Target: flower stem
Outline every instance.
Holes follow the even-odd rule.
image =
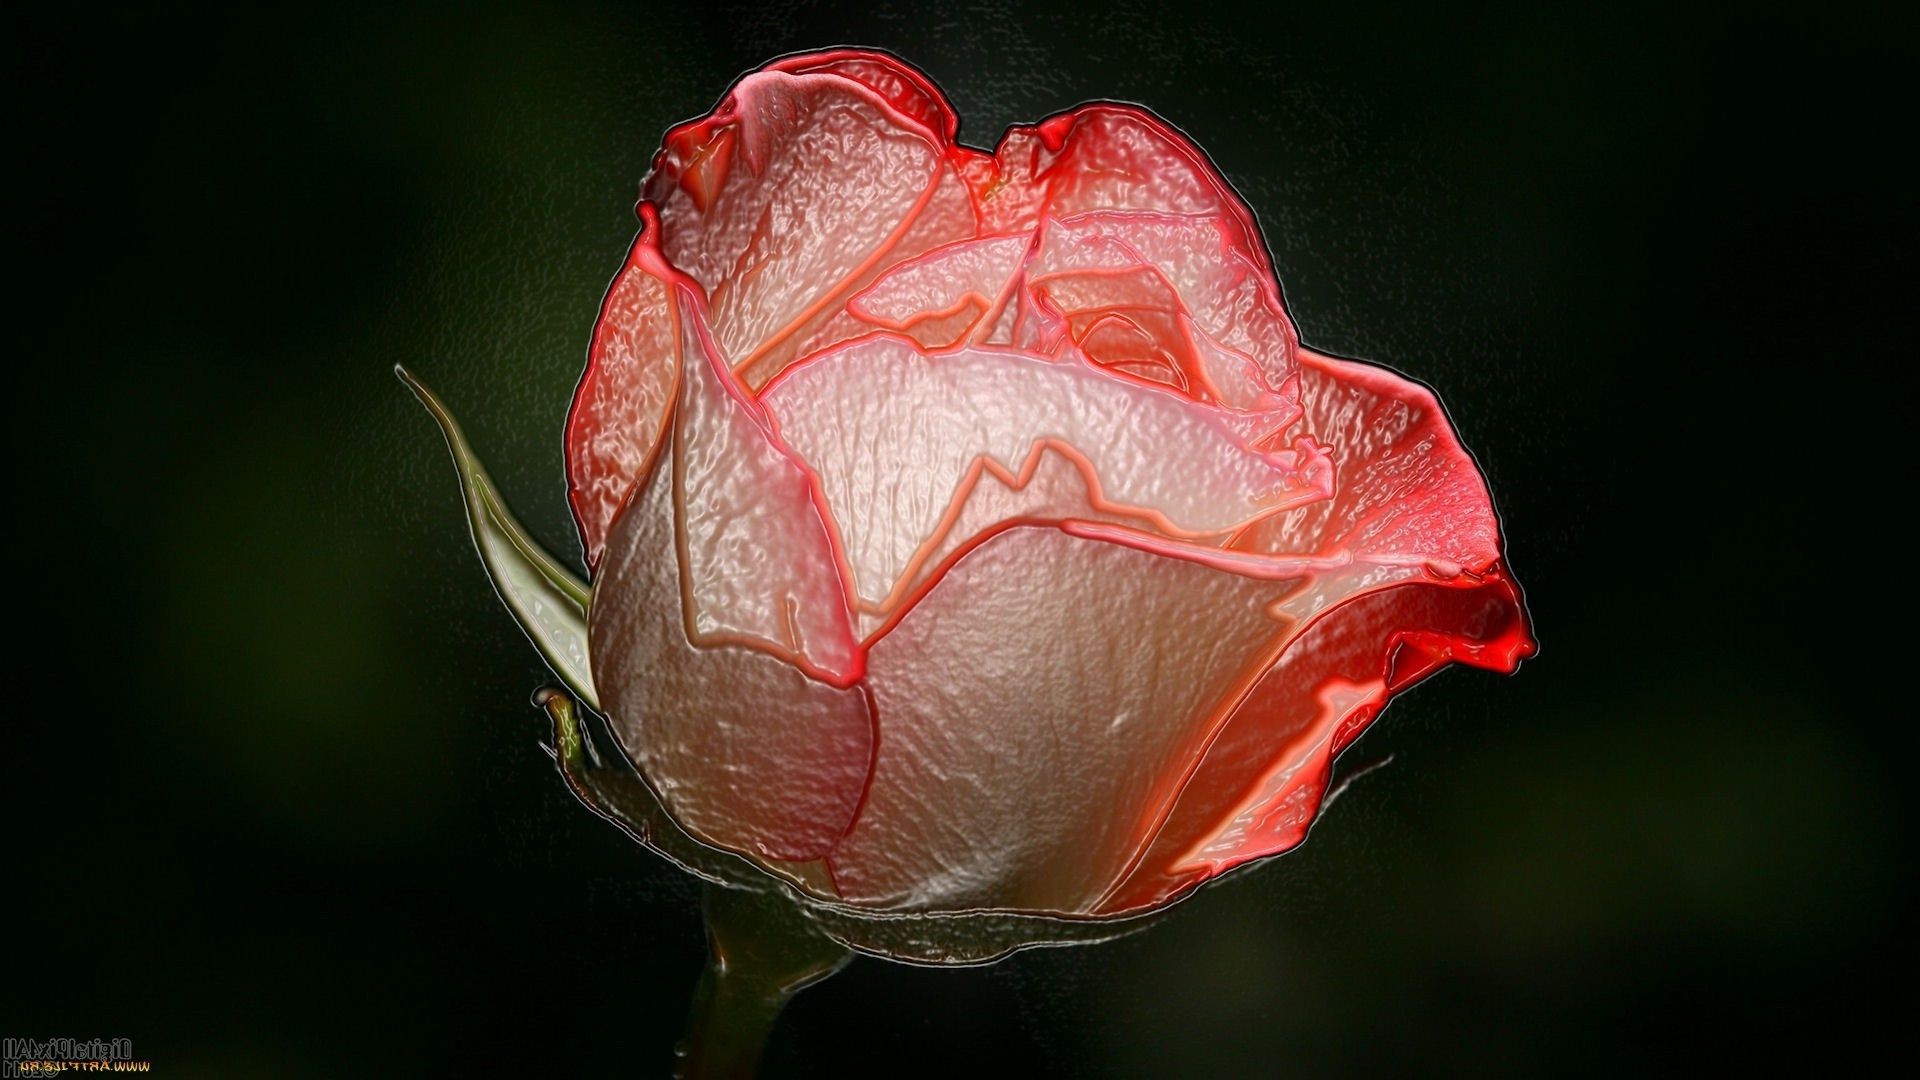
[[[820,932],[789,897],[778,891],[759,892],[708,885],[704,903],[711,957],[695,991],[686,1035],[678,1047],[676,1075],[684,1080],[749,1077],[755,1074],[768,1036],[781,1009],[794,994],[842,969],[853,954]]]

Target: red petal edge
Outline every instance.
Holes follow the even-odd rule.
[[[1253,212],[1203,150],[1174,125],[1140,105],[1092,101],[1032,125],[1009,127],[984,170],[974,179],[981,207],[983,232],[1008,232],[1033,227],[1042,215],[1059,219],[1090,211],[1139,210],[1223,216],[1235,225],[1234,246],[1269,276],[1274,271]],[[1108,155],[1155,156],[1156,168],[1132,174],[1149,178],[1151,183],[1121,187],[1115,177],[1128,175],[1112,168]]]
[[[897,57],[872,50],[840,49],[785,57],[767,64],[764,69],[796,74],[821,72],[835,74],[863,84],[885,99],[901,113],[923,124],[930,133],[948,143],[952,143],[958,131],[958,117],[942,91],[930,77]]]
[[[1265,677],[1239,705],[1194,767],[1181,794],[1128,873],[1099,905],[1105,915],[1159,906],[1242,864],[1290,850],[1302,842],[1324,804],[1335,758],[1377,717],[1392,697],[1454,661],[1506,674],[1536,651],[1522,593],[1501,560],[1498,524],[1483,478],[1430,390],[1381,367],[1307,353],[1303,371],[1309,419],[1342,464],[1334,501],[1299,511],[1292,523],[1275,519],[1247,544],[1277,557],[1307,540],[1328,562],[1293,599],[1303,627]]]
[[[693,283],[669,264],[659,250],[660,225],[656,208],[644,202],[637,208],[643,226],[630,248],[625,265],[610,285],[593,328],[587,365],[576,388],[565,426],[565,462],[571,507],[590,574],[595,571],[612,522],[660,442],[677,379],[680,336],[671,312],[672,288]]]

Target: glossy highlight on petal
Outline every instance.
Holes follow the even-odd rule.
[[[813,859],[825,854],[842,836],[862,796],[873,748],[873,722],[867,691],[859,685],[841,689],[811,677],[773,652],[732,643],[697,644],[683,613],[687,587],[673,462],[664,453],[614,528],[588,613],[589,644],[601,700],[620,742],[679,825],[702,840],[749,857],[784,860]]]
[[[1069,912],[1089,911],[1117,876],[1204,730],[1203,720],[1259,677],[1268,646],[1286,627],[1271,607],[1292,585],[1247,578],[1041,527],[1003,531],[965,556],[871,650],[868,670],[881,732],[872,790],[850,836],[829,858],[842,895],[854,903],[915,911],[992,907]]]
[[[683,285],[675,296],[686,362],[675,418],[672,465],[677,524],[676,541],[690,637],[698,644],[739,643],[784,659],[814,677],[845,687],[860,677],[861,656],[852,631],[840,552],[810,473],[774,435],[759,403],[746,396],[707,330],[699,297]]]
[[[1081,464],[1093,505],[1151,521],[1160,531],[1184,537],[1226,534],[1271,514],[1327,497],[1316,447],[1264,452],[1246,444],[1218,410],[1159,387],[1103,374],[1096,366],[1071,358],[1043,359],[1005,348],[968,347],[927,355],[906,339],[878,334],[814,357],[767,388],[763,398],[785,441],[815,470],[846,547],[860,602],[881,611],[911,568],[926,556],[988,467],[1011,481],[1046,447]]]
[[[1381,368],[1309,353],[1303,382],[1309,418],[1342,465],[1333,499],[1258,523],[1232,546],[1289,569],[1302,565],[1290,551],[1313,554],[1311,574],[1283,606],[1302,629],[1192,771],[1175,811],[1158,831],[1134,874],[1105,904],[1116,911],[1152,906],[1247,861],[1287,850],[1302,841],[1325,796],[1334,757],[1370,723],[1391,696],[1453,661],[1509,672],[1534,651],[1520,592],[1499,561],[1498,524],[1481,477],[1430,391]]]

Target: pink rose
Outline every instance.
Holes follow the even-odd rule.
[[[842,51],[786,58],[743,78],[709,115],[669,131],[644,190],[642,231],[605,301],[567,427],[569,491],[592,573],[587,649],[602,707],[624,748],[679,827],[822,900],[884,912],[1024,911],[1103,917],[1157,907],[1231,868],[1299,844],[1322,803],[1332,762],[1396,693],[1453,660],[1508,672],[1533,648],[1484,481],[1430,391],[1383,368],[1315,354],[1298,343],[1252,214],[1194,144],[1142,108],[1097,103],[1006,133],[992,155],[957,144],[953,110],[926,76],[881,53]]]
[[[600,709],[638,773],[596,765],[567,695],[545,694],[563,771],[586,802],[653,848],[708,879],[752,887],[780,879],[806,897],[807,934],[904,960],[970,963],[1034,942],[1097,939],[1232,868],[1297,845],[1321,808],[1334,759],[1398,692],[1453,660],[1508,672],[1534,649],[1484,482],[1431,392],[1385,369],[1313,353],[1298,343],[1251,212],[1185,136],[1137,107],[1097,103],[1006,134],[993,155],[958,145],[952,108],[924,75],[881,53],[843,51],[786,58],[742,79],[710,115],[670,130],[644,190],[641,233],[606,298],[566,430],[570,495],[593,580],[582,583],[539,549],[514,521],[442,404],[404,373],[443,424],[459,464],[476,542],[500,595],[578,698]]]

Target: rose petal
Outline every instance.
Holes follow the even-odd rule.
[[[975,226],[966,186],[952,170],[943,168],[934,193],[898,241],[835,291],[830,301],[819,304],[815,313],[782,340],[759,352],[756,360],[739,368],[743,381],[757,390],[790,364],[833,345],[868,332],[870,328],[847,311],[844,300],[892,266],[953,241],[954,237],[973,233]]]
[[[997,532],[1020,525],[1055,524],[1076,535],[1086,522],[1100,522],[1114,530],[1100,539],[1135,538],[1153,535],[1152,516],[1129,512],[1094,498],[1083,457],[1044,444],[1028,459],[1020,473],[1011,473],[986,460],[972,487],[951,508],[934,537],[922,547],[888,596],[876,605],[861,605],[859,624],[862,635],[870,644],[891,620],[948,569],[952,561]]]
[[[1379,560],[1435,564],[1441,571],[1479,571],[1499,560],[1499,530],[1484,480],[1471,454],[1460,444],[1439,401],[1427,388],[1380,366],[1337,359],[1302,349],[1302,391],[1307,409],[1303,425],[1328,446],[1340,470],[1334,498],[1265,519],[1233,543],[1234,547],[1256,552],[1342,554]]]
[[[1325,798],[1335,756],[1358,736],[1394,694],[1455,659],[1499,671],[1511,671],[1531,650],[1516,590],[1504,576],[1442,584],[1424,580],[1365,593],[1328,611],[1296,640],[1288,642],[1279,661],[1227,721],[1129,880],[1099,905],[1110,913],[1156,905],[1246,862],[1288,850],[1303,841]]]
[[[1056,272],[1030,280],[1030,289],[1046,304],[1031,304],[1022,310],[1065,320],[1069,335],[1089,357],[1109,367],[1148,364],[1164,370],[1165,376],[1149,376],[1176,386],[1195,400],[1219,404],[1237,412],[1258,414],[1247,427],[1261,438],[1283,430],[1299,415],[1297,406],[1270,388],[1259,369],[1243,357],[1210,341],[1194,325],[1170,284],[1153,267]]]
[[[737,382],[708,331],[697,291],[687,284],[675,289],[684,363],[674,427],[674,470],[681,572],[686,586],[689,635],[699,645],[742,644],[788,660],[816,678],[844,687],[860,677],[861,654],[852,631],[840,553],[822,512],[812,476],[773,433],[762,409]]]
[[[806,677],[797,668],[765,652],[733,645],[697,648],[688,638],[677,536],[673,461],[663,452],[641,490],[613,526],[603,575],[596,582],[587,628],[596,684],[607,715],[623,747],[682,828],[709,844],[768,860],[819,858],[841,838],[857,808],[870,767],[874,722],[863,688],[839,689]]]
[[[1275,431],[1297,418],[1297,339],[1270,272],[1238,244],[1237,225],[1230,219],[1153,213],[1100,212],[1048,223],[1038,252],[1029,270],[1035,288],[1045,288],[1070,321],[1078,311],[1094,312],[1128,305],[1189,318],[1199,333],[1162,332],[1174,352],[1191,353],[1189,364],[1202,370],[1216,398],[1235,408],[1269,412]]]
[[[1326,493],[1316,447],[1264,452],[1249,447],[1219,410],[1199,405],[1161,386],[1115,377],[1074,355],[1056,362],[1005,349],[972,346],[927,356],[901,338],[876,334],[797,364],[763,391],[762,401],[777,422],[780,437],[815,471],[847,554],[859,603],[871,613],[886,610],[902,584],[937,546],[989,465],[1009,480],[1028,475],[1044,447],[1073,458],[1087,477],[1093,507],[1148,521],[1157,529],[1183,538],[1220,533]]]
[[[976,224],[969,194],[948,157],[944,139],[867,84],[834,72],[854,61],[845,58],[794,74],[775,69],[756,72],[741,81],[711,115],[669,131],[645,191],[661,207],[665,256],[707,288],[716,340],[755,386],[775,373],[810,326],[832,316],[849,294],[887,265],[942,243],[974,235]],[[869,76],[877,69],[865,62],[853,65]]]
[[[991,321],[1004,306],[1021,265],[1034,245],[1029,235],[983,237],[945,245],[889,269],[849,302],[848,311],[872,326],[907,333],[929,349],[954,345],[981,320]]]
[[[1123,315],[1116,312],[1097,312],[1073,321],[1078,348],[1089,360],[1121,372],[1172,386],[1187,396],[1202,400],[1218,400],[1205,377],[1188,378],[1195,367],[1190,350],[1182,350],[1172,338],[1177,337],[1178,321],[1157,312],[1135,311]]]
[[[1286,628],[1269,611],[1291,584],[1252,579],[1040,526],[1003,530],[961,558],[870,650],[868,671],[881,731],[873,777],[861,815],[828,861],[842,896],[853,903],[916,910],[953,910],[984,906],[1066,912],[1086,911],[1113,883],[1177,789],[1170,785],[1219,710],[1254,682],[1272,657],[1266,646]]]
[[[609,289],[594,328],[588,361],[567,419],[565,442],[570,501],[590,571],[597,567],[606,533],[644,463],[650,460],[662,435],[678,367],[679,336],[669,296],[674,282],[686,280],[665,263],[658,250],[660,230],[657,214],[650,205],[642,205],[643,228],[630,249],[627,263]]]
[[[1261,522],[1233,544],[1251,558],[1270,561],[1279,573],[1311,566],[1306,583],[1280,605],[1301,629],[1272,670],[1225,724],[1127,883],[1102,903],[1102,911],[1115,912],[1156,904],[1246,861],[1286,850],[1299,842],[1321,807],[1334,756],[1370,722],[1390,696],[1452,660],[1508,672],[1534,650],[1519,592],[1498,561],[1498,525],[1484,483],[1430,391],[1380,368],[1307,353],[1302,379],[1309,425],[1330,443],[1340,469],[1334,499]]]
[[[950,144],[958,130],[958,118],[940,88],[924,73],[893,56],[869,50],[842,49],[786,57],[768,64],[767,69],[797,74],[824,72],[839,75],[860,83],[877,93],[899,112],[923,125],[932,136]]]
[[[1010,128],[994,153],[993,169],[972,173],[984,231],[1010,233],[1034,229],[1043,216],[1060,219],[1092,211],[1129,210],[1220,217],[1234,246],[1269,276],[1271,267],[1252,213],[1198,146],[1165,121],[1137,106],[1096,102],[1051,118],[1035,126]]]

